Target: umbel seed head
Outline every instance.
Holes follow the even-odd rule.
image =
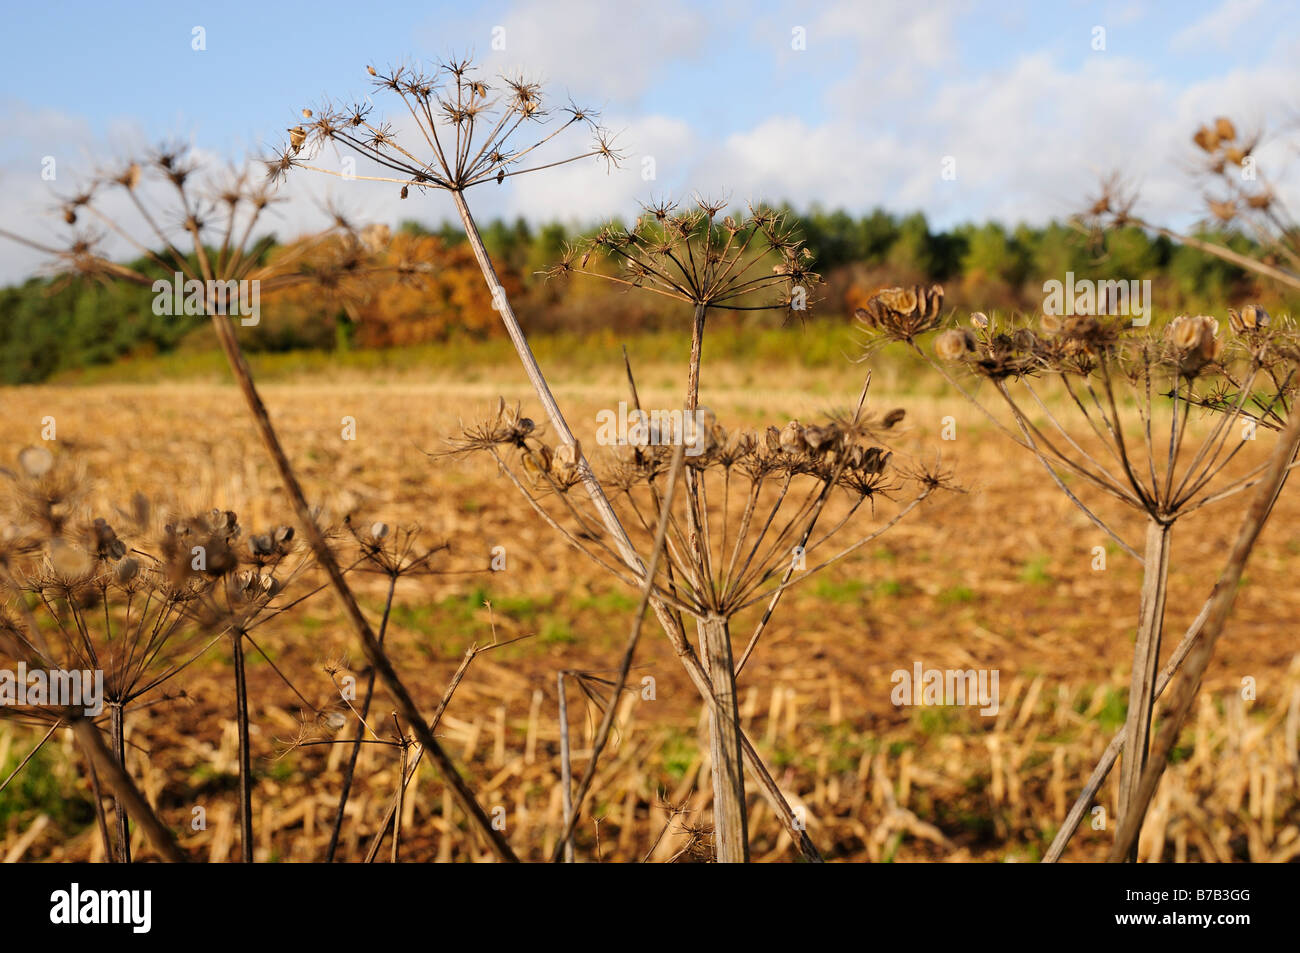
[[[859,308],[855,313],[858,320],[871,330],[877,331],[894,340],[910,341],[920,334],[938,327],[944,294],[942,286],[936,284],[926,288],[921,286],[884,288],[874,293],[864,308]]]
[[[1243,307],[1240,312],[1234,309],[1229,309],[1228,314],[1230,327],[1235,333],[1246,334],[1266,328],[1269,324],[1270,318],[1266,310],[1257,305],[1250,304]]]

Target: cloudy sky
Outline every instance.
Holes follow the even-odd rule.
[[[160,139],[186,140],[205,153],[232,160],[276,147],[303,107],[371,95],[365,67],[473,54],[487,74],[521,71],[545,81],[553,98],[596,107],[628,157],[619,171],[584,162],[474,190],[477,214],[582,223],[635,214],[638,199],[692,194],[866,210],[924,211],[937,227],[968,220],[1039,223],[1075,212],[1100,174],[1121,166],[1142,189],[1144,213],[1185,224],[1190,221],[1190,135],[1198,123],[1224,113],[1269,137],[1295,130],[1300,108],[1300,14],[1288,0],[1211,0],[1207,2],[946,2],[871,0],[787,3],[549,0],[486,3],[232,2],[205,4],[170,1],[123,4],[45,2],[9,6],[0,48],[5,77],[0,98],[0,219],[7,228],[43,238],[58,234],[49,214],[56,193],[71,191],[81,178]],[[299,171],[285,186],[293,198],[330,196],[366,220],[438,222],[453,215],[448,196],[436,193],[400,201],[394,186],[340,181]],[[33,253],[0,240],[0,282],[19,280],[41,264]],[[283,238],[312,225],[318,204],[303,200],[284,204],[275,227]],[[1268,137],[1258,159],[1272,179],[1292,173],[1293,149]],[[56,182],[42,181],[42,161],[55,157]],[[381,114],[401,106],[372,94]]]

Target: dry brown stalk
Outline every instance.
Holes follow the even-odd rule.
[[[1190,711],[1215,648],[1229,617],[1246,564],[1300,447],[1300,415],[1295,415],[1288,424],[1272,454],[1267,470],[1244,515],[1226,565],[1220,575],[1199,640],[1189,653],[1170,705],[1170,710],[1158,733],[1148,765],[1138,781],[1128,813],[1123,817],[1108,859],[1113,862],[1130,857],[1135,849],[1141,828],[1141,822],[1167,764],[1168,758]]]

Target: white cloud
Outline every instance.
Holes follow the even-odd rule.
[[[636,101],[676,61],[693,58],[704,51],[709,28],[701,7],[679,0],[666,0],[652,4],[593,3],[582,0],[522,0],[500,15],[477,12],[452,34],[473,37],[477,61],[489,72],[518,73],[542,79],[560,91],[569,90],[584,106],[602,106],[592,96],[623,103]],[[503,50],[494,48],[494,40],[505,42]]]
[[[1170,42],[1171,49],[1184,52],[1207,46],[1226,48],[1233,44],[1241,27],[1258,17],[1264,6],[1264,0],[1226,0],[1210,13],[1185,27],[1173,36]]]

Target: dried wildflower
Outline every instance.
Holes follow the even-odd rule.
[[[1240,312],[1234,309],[1228,310],[1230,328],[1237,334],[1248,334],[1266,329],[1270,322],[1270,318],[1266,310],[1257,305],[1251,304],[1243,307]]]
[[[943,288],[936,284],[927,289],[920,286],[909,288],[885,288],[874,293],[865,306],[855,312],[858,321],[871,331],[878,332],[888,339],[910,342],[919,335],[938,327],[943,300]]]
[[[974,336],[968,331],[960,329],[950,329],[941,333],[935,338],[934,347],[936,355],[942,360],[951,362],[960,360],[975,350],[976,344]]]
[[[1217,359],[1222,352],[1223,342],[1218,336],[1218,323],[1214,318],[1203,315],[1193,317],[1182,314],[1169,324],[1166,330],[1166,338],[1174,351],[1180,372],[1192,378],[1207,364]]]
[[[277,177],[296,166],[322,173],[340,175],[338,171],[311,165],[314,158],[326,145],[342,147],[373,163],[380,173],[366,178],[398,184],[404,199],[411,187],[459,192],[486,182],[502,183],[507,177],[593,157],[614,165],[621,159],[607,132],[597,125],[595,111],[571,105],[557,112],[558,120],[546,106],[540,85],[515,77],[501,77],[497,88],[477,76],[475,66],[467,60],[453,60],[436,65],[429,73],[412,66],[399,66],[382,73],[370,65],[366,69],[377,89],[396,96],[418,129],[418,143],[401,143],[388,122],[370,120],[368,108],[357,105],[343,111],[328,103],[302,114],[311,122],[291,128],[288,146],[267,165],[270,174]],[[556,158],[546,154],[544,147],[572,125],[584,124],[594,133],[594,142],[586,152]],[[550,122],[552,128],[534,131],[534,127]]]
[[[718,220],[726,204],[697,197],[693,208],[679,212],[677,204],[661,200],[643,205],[644,213],[630,230],[618,225],[606,225],[582,248],[571,248],[549,274],[554,277],[571,272],[579,251],[583,252],[577,271],[630,287],[636,287],[702,308],[739,311],[792,309],[800,312],[811,306],[810,294],[821,278],[811,269],[812,255],[781,214],[751,205],[748,215],[738,221],[730,216]],[[616,268],[613,273],[591,269],[594,261],[608,261]]]

